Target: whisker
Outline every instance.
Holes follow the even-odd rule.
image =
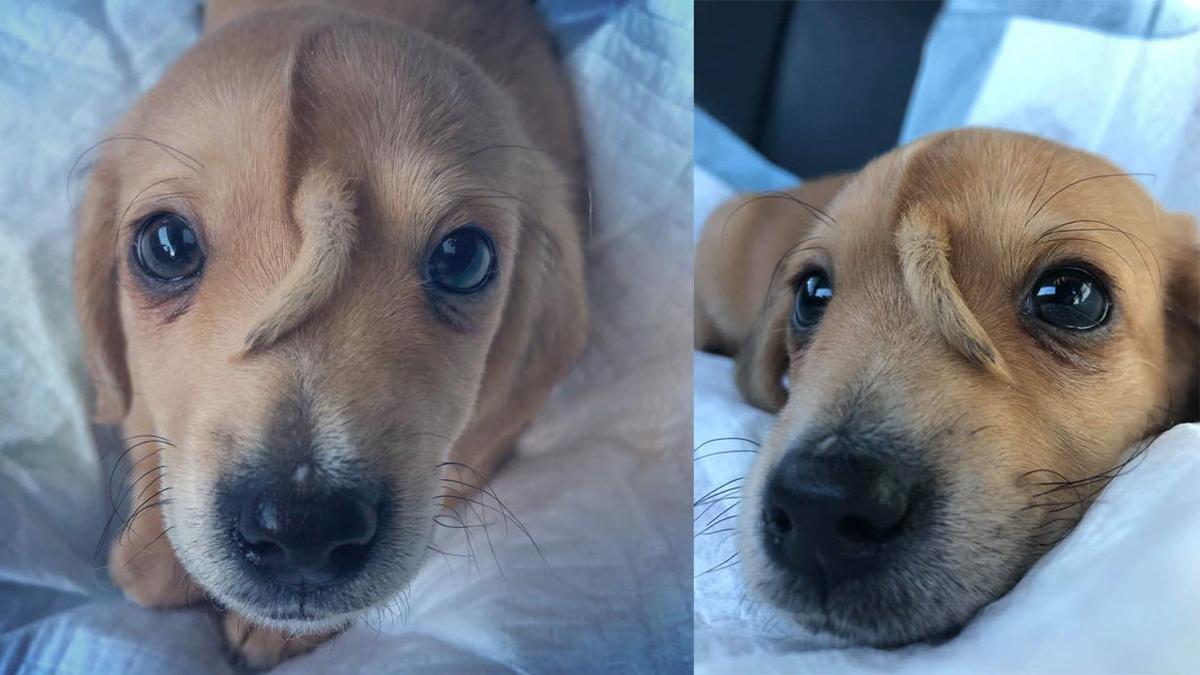
[[[694,462],[714,457],[715,456],[733,454],[756,454],[758,450],[752,449],[741,449],[739,450],[730,450],[713,452],[694,458]]]
[[[459,557],[470,557],[470,554],[458,553],[453,553],[445,551],[431,545],[427,545],[428,549],[444,556]]]
[[[542,550],[526,526],[506,504],[500,499],[491,485],[490,481],[474,468],[460,462],[448,461],[437,465],[439,469],[448,466],[466,470],[473,474],[483,485],[474,485],[456,479],[444,478],[442,480],[463,486],[469,489],[477,490],[493,499],[502,511],[506,513],[516,527],[522,532],[533,547],[543,562],[547,562]]]
[[[168,503],[165,499],[161,501],[152,503],[144,503],[137,508],[134,512],[127,520],[126,529],[122,536],[126,536],[132,534],[139,536],[143,536],[135,530],[135,523],[138,517],[142,515],[149,509],[157,505]],[[147,502],[155,499],[171,489],[169,486],[161,489],[148,497]]]
[[[1158,406],[1148,415],[1141,441],[1133,446],[1124,459],[1109,469],[1078,479],[1071,479],[1052,469],[1037,469],[1023,473],[1021,478],[1030,478],[1039,474],[1044,474],[1057,479],[1029,483],[1037,487],[1050,487],[1032,494],[1029,504],[1019,510],[1045,509],[1047,516],[1078,508],[1078,516],[1050,518],[1035,529],[1042,530],[1065,522],[1070,523],[1061,534],[1051,541],[1035,540],[1035,544],[1048,548],[1056,545],[1068,536],[1082,519],[1087,509],[1116,477],[1136,468],[1145,458],[1146,452],[1161,432],[1151,433],[1162,424],[1159,415],[1162,406]],[[1070,490],[1075,497],[1064,500],[1052,500],[1062,490]],[[1051,501],[1036,501],[1049,496]],[[1171,397],[1168,389],[1167,398]]]
[[[695,576],[694,579],[698,579],[708,574],[732,567],[740,563],[740,560],[737,559],[739,554],[736,552],[717,565],[709,568],[709,569]]]
[[[1057,236],[1045,240],[1040,243],[1076,242],[1093,244],[1105,248],[1111,252],[1117,257],[1129,268],[1131,272],[1135,271],[1129,260],[1114,248],[1097,240],[1080,237],[1069,237]]]
[[[1061,188],[1044,201],[1034,213],[1025,222],[1026,228],[1051,201],[1070,188],[1085,182],[1101,179],[1120,177],[1156,177],[1156,174],[1148,173],[1116,173],[1091,176],[1074,181]]]
[[[1056,234],[1063,233],[1113,233],[1122,235],[1135,250],[1149,274],[1151,270],[1147,260],[1143,252],[1143,248],[1150,253],[1152,259],[1155,263],[1155,269],[1151,276],[1157,290],[1161,282],[1162,276],[1161,265],[1152,248],[1144,239],[1121,228],[1104,221],[1089,219],[1077,219],[1055,225],[1042,233],[1035,241],[1040,242]],[[1070,225],[1089,224],[1103,225],[1103,228],[1069,228]]]
[[[110,498],[110,502],[115,509],[116,507],[115,503],[112,503],[113,482],[115,478],[117,470],[120,468],[122,460],[131,452],[136,449],[145,445],[153,443],[161,442],[153,439],[138,442],[132,445],[121,453],[114,462],[108,481],[108,490]]]
[[[695,537],[718,534],[724,532],[736,531],[736,527],[730,527],[722,529],[714,530],[712,528],[723,523],[734,520],[738,517],[736,513],[719,519],[711,523],[701,530],[693,535]]]
[[[123,569],[133,562],[136,558],[147,550],[151,546],[163,538],[172,528],[167,526],[163,531],[144,546],[127,561],[120,569]]]
[[[707,526],[711,526],[720,519],[724,517],[733,509],[737,507],[738,503],[736,502],[726,507],[710,520],[707,524]]]
[[[731,479],[711,490],[699,499],[694,502],[693,507],[703,504],[706,499],[715,494],[730,488],[730,486],[739,481],[744,480],[744,477],[737,477],[732,479]]]
[[[193,172],[199,172],[204,166],[194,157],[170,145],[139,134],[123,133],[113,135],[102,139],[90,146],[81,153],[72,164],[68,172],[66,188],[68,203],[74,209],[74,202],[71,195],[71,187],[75,172],[85,157],[101,146],[117,141],[130,140],[148,143],[155,146]]]
[[[714,438],[702,443],[693,450],[694,454],[708,445],[714,443],[718,442],[737,441],[749,443],[757,447],[761,447],[761,444],[751,439],[731,436],[732,437],[726,437]]]

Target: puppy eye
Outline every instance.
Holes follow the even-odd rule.
[[[445,236],[437,246],[426,265],[428,279],[439,289],[456,294],[469,294],[478,292],[488,285],[496,273],[496,258],[494,241],[487,231],[473,223],[458,228]]]
[[[1111,302],[1106,288],[1093,274],[1081,268],[1067,266],[1053,269],[1043,274],[1034,285],[1027,300],[1027,312],[1042,321],[1060,328],[1079,331],[1087,331],[1098,327],[1104,323],[1111,311]]]
[[[832,296],[832,286],[826,274],[822,270],[808,274],[801,278],[795,297],[793,321],[797,328],[806,329],[814,327],[820,320]]]
[[[174,213],[159,213],[147,217],[139,227],[133,245],[133,256],[139,270],[152,279],[168,282],[180,281],[197,275],[203,266],[204,256],[196,232],[186,219]]]

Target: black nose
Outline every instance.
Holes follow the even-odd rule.
[[[768,481],[763,517],[763,532],[768,552],[777,562],[822,582],[826,587],[870,573],[886,555],[887,549],[906,529],[916,493],[916,472],[906,467],[890,466],[880,461],[841,452],[830,455],[815,456],[802,450],[792,450],[772,472]]]
[[[311,481],[299,484],[292,481],[256,486],[247,481],[227,493],[232,501],[233,537],[246,561],[264,577],[281,585],[310,587],[330,585],[352,578],[364,567],[377,532],[379,517],[378,500],[361,491],[314,486]]]

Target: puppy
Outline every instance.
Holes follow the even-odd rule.
[[[805,626],[870,645],[889,646],[949,636],[985,605],[1007,591],[1036,559],[1073,527],[1133,444],[1177,421],[1196,420],[1200,298],[1196,226],[1190,217],[1165,213],[1135,180],[1100,157],[1030,136],[994,130],[964,129],[930,136],[872,161],[856,174],[817,181],[788,192],[741,196],[719,208],[706,225],[696,256],[696,347],[736,355],[738,385],[748,402],[779,414],[744,484],[738,524],[739,551],[750,587]]]
[[[177,607],[206,597],[228,611],[224,626],[237,654],[250,666],[262,668],[309,647],[401,592],[421,566],[442,499],[484,480],[582,349],[587,331],[581,236],[585,223],[583,158],[573,99],[548,35],[528,2],[360,1],[337,7],[285,2],[212,2],[206,12],[206,35],[139,101],[104,142],[79,211],[76,291],[99,422],[122,425],[131,458],[130,527],[110,548],[110,575],[130,598],[149,607]]]

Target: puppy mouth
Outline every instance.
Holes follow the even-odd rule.
[[[939,536],[930,525],[905,523],[904,531],[885,542],[864,542],[837,554],[813,556],[804,563],[788,563],[772,558],[765,562],[766,574],[759,580],[758,591],[767,601],[785,611],[808,630],[831,634],[857,643],[885,647],[894,647],[922,640],[937,640],[961,626],[967,620],[957,612],[958,603],[927,593],[933,584],[960,585],[956,571],[948,567],[939,553]],[[773,537],[765,527],[761,538]],[[925,520],[925,513],[912,516]]]
[[[275,592],[240,593],[228,603],[247,616],[254,617],[259,624],[277,627],[300,633],[312,632],[347,624],[370,606],[348,607],[339,589],[334,587],[313,589],[279,589]]]
[[[921,466],[879,454],[843,451],[827,455],[791,451],[773,468],[755,504],[748,504],[739,530],[751,582],[760,597],[791,615],[801,626],[823,633],[830,633],[860,644],[893,647],[924,640],[939,641],[957,631],[982,607],[1006,591],[1020,574],[1018,563],[1000,542],[1014,540],[1015,531],[997,514],[976,513],[942,491],[938,477]]]
[[[787,612],[797,623],[814,632],[831,634],[858,644],[865,644],[881,647],[896,647],[923,640],[938,640],[961,626],[966,621],[946,612],[943,604],[903,591],[904,586],[923,583],[909,573],[911,568],[904,560],[899,559],[890,566],[876,571],[867,576],[830,583],[837,576],[820,568],[804,573],[773,567],[766,580],[760,582],[758,590],[771,604]]]
[[[313,469],[305,472],[287,461],[282,468],[269,465],[235,467],[216,483],[211,503],[205,505],[201,539],[181,542],[182,562],[217,605],[237,613],[258,624],[299,633],[319,632],[343,626],[364,612],[389,601],[405,587],[424,558],[424,538],[432,533],[429,515],[414,502],[421,501],[413,490],[402,490],[362,467],[343,465],[338,473]],[[204,556],[192,558],[187,551],[202,551]]]
[[[334,578],[327,573],[312,578],[302,575],[281,582],[277,569],[259,567],[252,556],[234,555],[238,559],[222,584],[210,590],[217,604],[236,611],[262,625],[299,633],[312,633],[344,626],[365,612],[389,600],[403,590],[408,581],[405,569],[415,569],[415,565],[407,562],[413,557],[408,552],[409,546],[402,546],[389,530],[380,536],[380,541],[371,542],[364,565],[347,576]],[[232,551],[242,550],[235,541],[239,536],[231,531],[224,539],[223,547]],[[403,565],[389,564],[389,561],[404,561]]]

